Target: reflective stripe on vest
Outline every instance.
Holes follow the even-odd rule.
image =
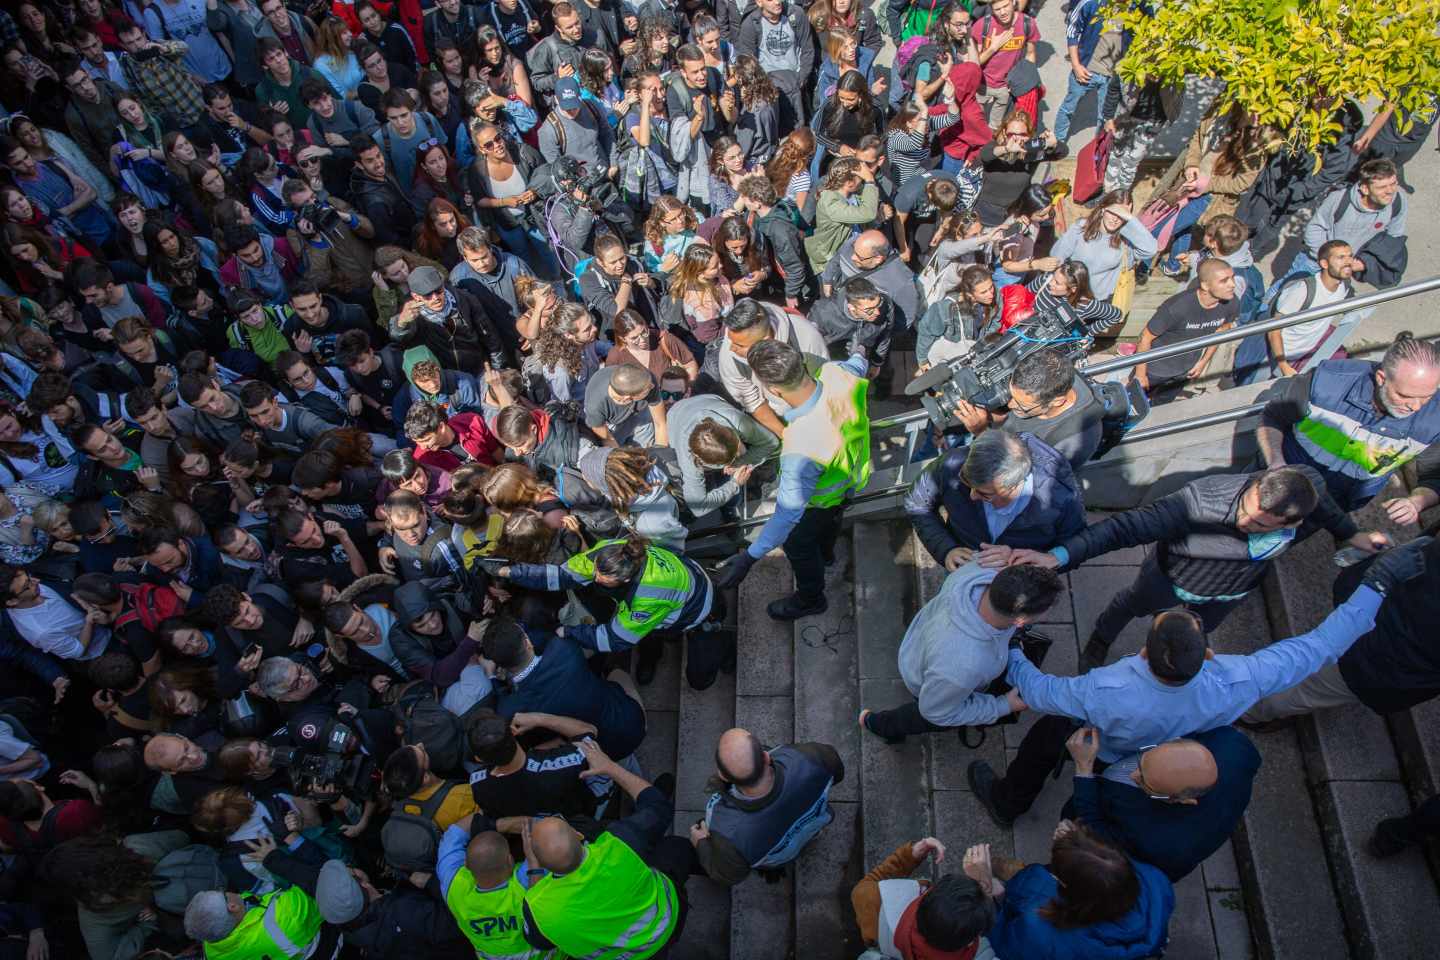
[[[1386,475],[1418,456],[1429,445],[1410,437],[1391,437],[1371,431],[1357,421],[1339,412],[1318,407],[1312,401],[1308,416],[1295,425],[1296,441],[1310,458],[1323,467],[1355,479],[1365,480]]]
[[[526,894],[526,902],[538,931],[574,960],[645,960],[666,945],[678,917],[678,897],[671,879],[647,865],[627,844],[607,832],[586,846],[585,857],[578,870],[568,875],[543,877]]]
[[[476,888],[474,876],[468,868],[461,868],[456,874],[446,894],[446,903],[462,933],[474,946],[477,956],[492,960],[550,960],[556,956],[555,951],[534,949],[524,940],[522,908],[524,889],[512,873],[503,889],[483,891]]]
[[[300,888],[293,887],[284,891],[268,894],[242,918],[240,925],[221,941],[204,943],[205,956],[211,960],[301,960],[311,955],[318,945],[323,924],[317,903]]]
[[[822,466],[823,471],[808,502],[809,506],[824,508],[840,505],[849,491],[861,488],[868,482],[871,472],[870,440],[866,393],[869,383],[833,362],[823,365],[817,377],[820,394],[819,399],[807,413],[788,424],[784,433],[782,455],[802,456]]]
[[[636,644],[653,630],[674,627],[696,587],[695,579],[682,559],[671,551],[652,546],[647,549],[646,562],[638,584],[629,597],[620,601],[607,630],[623,643]],[[576,575],[594,580],[594,553],[608,545],[624,542],[616,538],[601,542],[589,550],[570,558],[565,565]]]

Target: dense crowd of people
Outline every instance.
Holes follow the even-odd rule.
[[[975,845],[934,885],[909,877],[946,848],[933,837],[902,846],[854,889],[855,920],[875,957],[1145,957],[1163,949],[1177,881],[1225,841],[1243,811],[1260,756],[1233,722],[1265,723],[1345,703],[1400,710],[1440,692],[1440,667],[1421,636],[1440,566],[1427,539],[1400,546],[1349,518],[1412,460],[1421,484],[1384,507],[1401,524],[1440,502],[1440,357],[1430,342],[1403,335],[1378,364],[1339,357],[1363,310],[1249,337],[1235,354],[1234,382],[1287,377],[1264,414],[1256,472],[1198,478],[1155,504],[1087,526],[1077,470],[1107,444],[1106,402],[1074,362],[1121,323],[1151,267],[1184,282],[1144,326],[1141,351],[1396,284],[1407,266],[1404,168],[1435,119],[1335,102],[1341,137],[1316,163],[1239,109],[1213,109],[1145,205],[1133,196],[1138,167],[1177,108],[1177,91],[1119,79],[1130,37],[1091,0],[1070,3],[1064,45],[1072,74],[1052,117],[1035,63],[1040,27],[1023,0],[895,0],[871,10],[856,0],[487,0],[24,0],[0,15],[0,588],[0,958],[680,957],[689,877],[775,881],[831,819],[827,796],[848,771],[826,743],[768,745],[742,728],[719,737],[702,820],[674,836],[674,776],[647,777],[635,757],[647,731],[643,692],[666,655],[702,690],[748,655],[731,609],[736,587],[768,552],[783,550],[794,586],[765,612],[783,622],[823,613],[845,501],[871,477],[868,403],[895,390],[891,349],[913,347],[923,373],[1040,316],[1063,326],[1065,346],[1027,352],[998,406],[961,400],[924,446],[937,454],[905,499],[916,533],[948,577],[899,642],[899,670],[915,702],[860,714],[864,735],[977,734],[1028,709],[1041,714],[1006,772],[971,763],[969,783],[999,825],[1012,824],[1067,755],[1075,760],[1074,793],[1047,864],[1008,863]],[[1213,656],[1205,638],[1285,550],[1321,527],[1362,555],[1325,625],[1243,657]],[[1096,622],[1078,678],[1041,673],[1045,642],[1030,629],[1061,592],[1057,571],[1138,543],[1157,546]],[[1086,205],[1053,170],[1084,107],[1114,146]],[[692,533],[733,519],[744,496],[775,501],[758,533],[718,566],[686,549]],[[1185,396],[1217,356],[1212,347],[1136,366],[1133,379],[1153,404]],[[1268,287],[1255,261],[1296,213],[1310,213],[1295,260]],[[1430,807],[1377,832],[1376,852],[1397,852],[1440,821]],[[1143,654],[1103,666],[1122,627],[1153,616]]]

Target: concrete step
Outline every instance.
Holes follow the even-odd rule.
[[[691,690],[681,670],[676,680],[679,688],[678,710],[675,835],[688,838],[690,826],[703,816],[707,795],[704,786],[714,770],[714,753],[720,735],[734,725],[736,677],[722,672],[711,687],[703,691]],[[676,949],[677,955],[698,960],[728,960],[730,953],[731,925],[731,891],[703,876],[695,876],[687,884],[690,909],[685,928]],[[682,662],[677,646],[668,646],[665,659]]]
[[[860,809],[862,769],[859,731],[855,721],[859,702],[856,622],[854,613],[850,539],[846,535],[836,546],[837,563],[827,573],[828,611],[817,617],[802,618],[794,623],[794,738],[796,742],[818,741],[834,745],[845,766],[845,779],[832,789],[830,796],[834,819],[802,852],[793,871],[795,907],[795,956],[811,960],[849,960],[861,951],[849,899],[850,889],[862,874],[863,845]]]
[[[1387,860],[1375,860],[1363,847],[1378,820],[1409,813],[1412,807],[1401,779],[1399,761],[1385,721],[1364,706],[1356,705],[1303,717],[1296,726],[1309,784],[1315,798],[1330,865],[1354,956],[1366,958],[1421,956],[1424,944],[1440,941],[1440,893],[1421,850],[1413,850]],[[1290,551],[1265,584],[1270,616],[1276,636],[1292,636],[1314,627],[1332,609],[1331,589],[1338,570],[1330,560],[1336,544],[1329,535],[1321,532]],[[1367,510],[1365,526],[1379,525],[1375,513]]]
[[[897,655],[902,636],[915,611],[914,549],[917,545],[907,525],[896,522],[858,522],[852,530],[855,569],[859,572],[855,587],[855,620],[859,651],[860,704],[867,709],[882,710],[902,705],[914,699],[899,677]],[[864,861],[867,867],[879,863],[901,844],[931,834],[933,826],[923,737],[911,737],[901,745],[888,745],[877,737],[861,734],[861,767]]]
[[[1249,925],[1261,960],[1286,960],[1317,957],[1340,958],[1350,957],[1338,900],[1329,878],[1329,868],[1321,828],[1315,817],[1296,731],[1285,729],[1251,736],[1263,759],[1250,802],[1234,841],[1234,852]],[[1269,644],[1271,630],[1262,595],[1254,593],[1227,617],[1210,641],[1217,653],[1244,655]]]

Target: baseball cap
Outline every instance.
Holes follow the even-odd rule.
[[[408,280],[408,287],[413,294],[421,296],[427,296],[438,291],[444,286],[445,278],[437,268],[429,266],[422,266],[411,271]]]
[[[555,84],[555,93],[557,105],[560,109],[571,110],[578,109],[581,102],[581,89],[579,83],[573,78],[566,77]]]

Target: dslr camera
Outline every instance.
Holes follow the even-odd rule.
[[[332,719],[317,730],[312,742],[323,747],[323,752],[306,751],[294,746],[275,747],[272,752],[272,765],[287,771],[296,794],[318,802],[332,801],[342,796],[353,802],[362,803],[376,796],[380,781],[380,770],[374,759],[361,751],[361,738],[355,729],[338,719]]]

